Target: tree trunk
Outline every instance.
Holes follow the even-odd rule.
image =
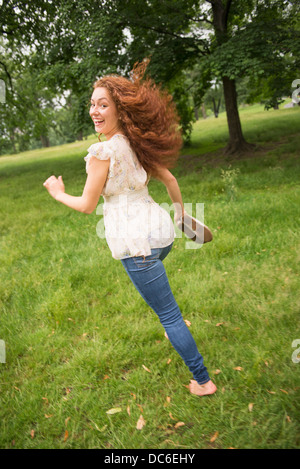
[[[236,89],[235,80],[232,80],[227,77],[222,78],[223,83],[224,95],[227,118],[228,125],[229,131],[229,141],[225,149],[225,153],[231,154],[234,153],[239,153],[249,151],[254,148],[254,145],[247,143],[243,136],[241,124],[238,110]]]
[[[217,106],[216,104],[215,99],[214,97],[212,98],[214,113],[215,117],[218,118],[220,105],[221,104],[221,100],[219,98]]]
[[[50,144],[48,136],[44,135],[42,135],[40,136],[41,142],[43,147],[49,147],[50,145]]]
[[[10,136],[9,134],[10,139],[13,149],[14,153],[18,152],[16,151],[15,136],[15,129],[12,128],[10,132]]]
[[[254,145],[248,144],[245,140],[243,136],[241,124],[238,109],[236,88],[235,81],[225,76],[222,78],[227,119],[229,131],[229,141],[225,149],[225,153],[239,153],[253,149]],[[232,4],[232,0],[227,0],[226,4],[221,0],[211,0],[213,15],[213,24],[218,45],[221,46],[228,40],[227,33],[227,25],[229,12]]]
[[[204,103],[203,102],[201,106],[201,110],[203,118],[204,119],[208,118],[207,117],[206,111]]]

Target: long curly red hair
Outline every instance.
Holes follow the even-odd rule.
[[[98,87],[105,87],[114,101],[118,112],[123,132],[127,137],[140,162],[148,174],[155,176],[158,165],[168,168],[174,167],[182,145],[179,117],[176,110],[176,106],[170,94],[148,77],[143,79],[149,60],[145,60],[141,63],[136,63],[131,73],[131,80],[118,75],[110,75],[100,78],[94,85],[94,89]]]

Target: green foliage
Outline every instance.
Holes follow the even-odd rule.
[[[194,114],[191,108],[200,106],[213,81],[228,77],[232,80],[248,79],[251,84],[251,93],[244,98],[249,102],[259,101],[276,105],[287,91],[300,70],[297,46],[299,38],[299,6],[296,1],[272,0],[234,2],[182,0],[175,1],[143,0],[108,0],[96,2],[89,0],[48,2],[43,0],[34,0],[27,2],[8,0],[1,4],[0,28],[2,39],[0,50],[0,78],[6,81],[8,92],[7,108],[0,108],[1,153],[37,146],[40,140],[67,141],[85,136],[91,131],[86,107],[92,84],[98,76],[111,73],[121,73],[127,77],[135,62],[146,57],[152,57],[148,72],[156,81],[173,91],[181,117],[184,136],[189,142]],[[21,85],[27,93],[26,103],[30,116],[27,123],[22,106],[17,107],[15,95]],[[66,106],[58,110],[54,103],[58,101],[62,102],[67,95]],[[229,112],[228,119],[234,121]],[[35,103],[27,104],[35,98]]]

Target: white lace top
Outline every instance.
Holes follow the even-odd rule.
[[[88,149],[88,155],[84,158],[86,162],[86,172],[88,173],[90,159],[92,156],[104,160],[110,159],[110,164],[107,179],[102,192],[104,203],[103,211],[106,240],[114,258],[119,259],[135,256],[146,256],[151,254],[151,248],[166,247],[174,241],[174,229],[171,217],[168,212],[157,204],[149,195],[147,186],[148,180],[146,172],[140,163],[128,140],[124,135],[116,134],[109,140],[91,145]]]

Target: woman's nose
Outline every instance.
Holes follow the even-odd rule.
[[[99,107],[98,109],[95,105],[94,108],[90,110],[90,115],[98,115],[99,113]]]

